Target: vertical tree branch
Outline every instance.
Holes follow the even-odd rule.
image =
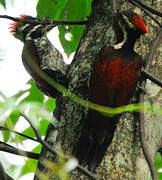
[[[146,131],[147,131],[145,125],[146,124],[144,114],[143,112],[140,112],[140,121],[141,119],[140,126],[140,135],[141,141],[143,152],[145,156],[147,162],[149,166],[153,180],[157,180],[157,175],[156,170],[154,164],[154,158],[152,154],[150,152],[148,147],[148,143],[146,139],[147,134]],[[162,33],[161,28],[157,33],[157,35],[153,42],[152,43],[149,49],[150,49],[150,51],[146,58],[145,63],[146,61],[146,70],[149,71],[150,66],[153,60],[153,58],[156,52],[156,50],[162,40]],[[144,103],[144,95],[145,94],[141,93],[140,98],[140,103]],[[146,81],[145,79],[142,83],[142,88],[145,89],[146,85]],[[159,149],[156,149],[156,153],[158,150]]]

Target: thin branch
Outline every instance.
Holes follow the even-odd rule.
[[[50,145],[41,138],[41,134],[39,132],[34,126],[33,124],[25,114],[21,114],[21,116],[25,118],[32,128],[35,133],[36,136],[39,142],[49,151],[56,156],[61,156],[67,160],[68,158],[60,153],[59,153],[52,148],[51,147]],[[94,180],[98,180],[92,173],[80,165],[76,165],[78,166],[76,168],[83,173]]]
[[[149,11],[154,14],[159,16],[162,17],[162,11],[160,10],[158,10],[153,7],[148,5],[142,0],[138,1],[140,0],[133,0],[133,1],[145,9]]]
[[[2,164],[0,162],[0,179],[3,180],[13,180],[13,178],[12,178],[7,174],[5,172]]]
[[[162,28],[162,24],[155,18],[153,17],[151,13],[146,10],[146,9],[142,7],[138,4],[137,3],[137,2],[133,0],[129,0],[129,2],[130,2],[134,5],[138,7],[144,11],[145,13],[146,14],[156,22],[154,23],[157,23],[158,24],[160,28]]]
[[[39,156],[39,154],[37,153],[30,152],[21,150],[14,147],[5,143],[0,141],[0,151],[2,151],[10,153],[17,155],[26,157],[38,160]]]
[[[148,152],[147,141],[145,139],[145,124],[144,113],[142,112],[141,111],[139,115],[140,117],[140,137],[142,149],[146,160],[149,166],[152,178],[154,179],[152,180],[157,180],[157,173],[154,164],[153,159],[149,151]],[[148,55],[146,57],[146,61],[145,59],[146,65],[146,71],[148,71],[153,60],[153,58],[156,52],[157,47],[160,45],[162,34],[161,30],[159,30],[156,37],[153,41],[149,49],[150,49],[150,51]],[[140,104],[144,102],[144,95],[142,92],[139,97]],[[144,90],[146,85],[146,81],[145,79],[142,83],[142,87]]]
[[[142,73],[144,76],[146,78],[150,80],[159,86],[162,87],[162,80],[159,79],[154,76],[150,73],[143,69],[142,72]]]
[[[150,51],[148,55],[147,55],[145,59],[146,65],[145,70],[148,71],[151,64],[152,64],[153,58],[153,57],[156,52],[157,47],[159,46],[162,41],[162,29],[159,29],[157,33],[157,35],[155,39],[153,41],[149,49],[150,49]]]
[[[140,135],[141,145],[143,152],[144,155],[150,170],[151,174],[153,180],[158,180],[157,178],[157,174],[154,164],[152,157],[149,151],[148,150],[147,141],[146,143],[145,136],[145,128],[144,117],[144,113],[142,112],[139,113],[140,119]],[[142,92],[140,95],[140,103],[143,103],[144,101],[144,95]],[[143,89],[145,89],[146,83],[146,81],[143,81],[142,86]]]
[[[19,135],[26,138],[36,142],[38,142],[38,140],[24,134],[18,132],[2,126],[0,126],[0,130],[4,131],[8,131]]]
[[[18,22],[24,22],[36,25],[40,24],[43,25],[49,25],[54,27],[60,25],[86,25],[88,21],[72,21],[58,20],[56,21],[47,19],[43,19],[33,18],[32,20],[19,18],[15,18],[7,15],[0,15],[0,18],[3,18]]]
[[[7,180],[7,178],[3,167],[1,163],[0,164],[0,173],[2,180]]]
[[[100,180],[96,178],[98,177],[96,177],[89,171],[82,166],[78,164],[77,167],[78,170],[84,174],[90,177],[91,179],[96,180]]]
[[[111,9],[113,14],[117,13],[118,8],[117,5],[117,0],[111,0],[110,3]]]

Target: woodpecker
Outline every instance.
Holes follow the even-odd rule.
[[[38,88],[44,93],[48,96],[55,97],[60,94],[54,87],[50,85],[47,81],[40,77],[40,74],[37,73],[33,67],[34,63],[39,67],[39,69],[45,73],[53,79],[59,83],[64,86],[66,86],[67,82],[66,78],[65,77],[65,64],[62,60],[61,62],[60,59],[63,60],[62,56],[59,52],[51,43],[45,35],[48,31],[50,31],[53,27],[49,25],[50,26],[40,24],[36,25],[31,23],[24,22],[19,21],[21,22],[16,22],[12,23],[10,27],[9,27],[14,37],[20,40],[24,43],[24,45],[22,53],[22,61],[25,68],[34,80]],[[20,18],[26,20],[37,21],[37,18],[32,17],[27,15],[21,15]],[[59,61],[59,63],[57,63],[57,58]]]
[[[102,48],[96,58],[93,65],[90,79],[89,83],[90,99],[91,102],[108,107],[117,108],[115,107],[123,106],[128,104],[135,91],[138,81],[140,77],[141,70],[143,63],[142,57],[134,51],[134,45],[137,39],[148,31],[145,22],[141,16],[129,10],[127,10],[116,14],[114,18],[114,30],[116,34],[116,44]],[[74,150],[74,154],[78,159],[80,164],[87,167],[90,171],[94,172],[98,165],[102,160],[105,153],[109,145],[111,144],[115,130],[121,114],[118,114],[112,117],[104,115],[97,111],[90,109],[88,113],[87,118],[84,122],[80,137]]]

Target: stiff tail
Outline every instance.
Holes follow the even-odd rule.
[[[78,159],[80,164],[85,167],[85,166],[92,172],[94,172],[98,165],[102,160],[107,149],[113,138],[113,137],[119,117],[116,116],[112,118],[104,116],[97,112],[92,110],[89,111],[88,117],[84,124],[82,132],[75,149],[74,154]]]

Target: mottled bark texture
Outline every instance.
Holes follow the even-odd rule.
[[[105,155],[95,174],[99,179],[128,180],[146,180],[150,179],[150,171],[142,150],[140,141],[139,124],[140,120],[138,114],[129,112],[123,114],[118,125],[111,145],[109,146]],[[114,34],[109,16],[109,1],[95,1],[91,15],[89,18],[89,22],[85,29],[84,33],[72,63],[68,69],[67,76],[70,81],[69,83],[68,90],[73,92],[81,98],[88,100],[88,83],[90,76],[92,65],[98,52],[103,46],[112,44],[114,39]],[[57,106],[54,112],[54,115],[58,122],[60,129],[53,131],[53,125],[50,125],[47,132],[46,140],[55,150],[60,151],[67,155],[71,155],[73,148],[76,143],[82,128],[81,122],[85,120],[87,115],[88,109],[78,104],[71,99],[63,95],[57,99]],[[145,114],[145,129],[147,136],[143,138],[147,141],[148,149],[152,157],[155,157],[156,152],[159,147],[162,136],[162,118],[156,113],[146,111]],[[149,50],[149,46],[156,35],[158,26],[149,18],[145,16],[149,29],[150,29],[148,34],[140,39],[136,46],[137,51],[145,57]],[[152,98],[154,103],[158,107],[162,105],[162,89],[150,82],[147,82],[147,88],[148,94],[145,96],[145,100],[148,100],[148,96]],[[152,65],[151,71],[160,78],[162,69],[161,61],[162,53],[162,47],[158,49]],[[47,167],[43,167],[43,159],[47,159],[56,162],[56,158],[43,147],[39,162],[38,169],[43,173],[48,172]],[[75,169],[71,174],[71,179],[91,179]],[[129,3],[122,4],[122,9],[133,8]],[[57,179],[56,177],[52,177],[49,179]],[[35,177],[36,180],[40,178]]]

